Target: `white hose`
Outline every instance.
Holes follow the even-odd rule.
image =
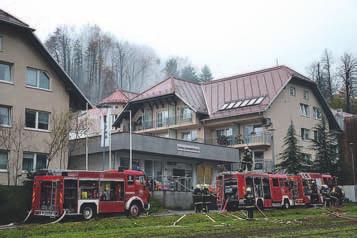
[[[62,220],[66,214],[66,210],[64,210],[63,214],[60,216],[62,217],[60,217],[56,220],[52,222],[48,223],[51,224],[55,224]]]

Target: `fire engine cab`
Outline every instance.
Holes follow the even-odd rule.
[[[82,215],[84,219],[88,220],[97,214],[106,213],[126,212],[132,216],[138,216],[144,210],[149,208],[150,193],[148,189],[144,172],[132,170],[127,170],[121,171],[112,170],[108,171],[71,171],[49,172],[44,175],[35,176],[33,185],[32,204],[32,213],[36,216],[41,216],[58,217],[64,215]]]

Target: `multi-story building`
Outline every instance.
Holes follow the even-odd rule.
[[[87,111],[82,111],[76,119],[78,124],[78,126],[83,130],[81,131],[75,129],[70,135],[70,139],[75,139],[100,135],[102,130],[102,123],[106,123],[109,122],[108,118],[108,112],[110,115],[110,121],[114,122],[119,114],[123,111],[123,109],[130,99],[131,99],[137,95],[136,93],[130,92],[120,89],[118,89],[108,96],[103,99],[97,106],[92,108]],[[120,131],[120,128],[113,128],[113,132]]]
[[[279,161],[279,155],[283,149],[283,140],[292,121],[299,137],[299,142],[306,157],[314,158],[314,152],[311,147],[311,139],[318,135],[314,128],[320,121],[323,115],[327,118],[331,129],[339,129],[338,125],[333,115],[314,82],[285,66],[276,67],[216,80],[201,84],[191,82],[176,78],[170,78],[163,81],[130,100],[125,109],[132,111],[133,128],[136,133],[211,144],[224,145],[241,150],[247,146],[253,150],[254,169],[271,171]],[[121,114],[114,126],[127,123],[128,114]]]
[[[204,83],[196,83],[172,77],[161,82],[131,99],[117,118],[113,126],[120,128],[122,132],[113,133],[112,138],[110,160],[108,154],[109,148],[100,147],[100,136],[90,138],[87,146],[89,154],[89,169],[103,169],[129,166],[130,148],[132,148],[132,165],[141,169],[159,185],[158,189],[173,191],[190,191],[193,185],[203,183],[214,184],[217,173],[224,170],[239,170],[243,149],[247,146],[253,150],[254,170],[261,171],[272,171],[280,161],[279,155],[283,149],[284,139],[291,121],[294,125],[305,157],[314,158],[314,152],[311,147],[311,139],[318,134],[313,130],[324,115],[329,123],[329,128],[339,130],[337,122],[314,82],[285,66],[276,67]],[[192,194],[173,194],[169,199],[160,192],[154,195],[168,203],[169,207],[186,206]],[[79,146],[70,157],[69,169],[83,169],[85,164],[85,151],[83,146]],[[133,131],[132,145],[130,147],[129,120]]]
[[[85,109],[88,101],[75,84],[51,56],[34,33],[34,30],[25,23],[0,9],[0,125],[3,137],[9,136],[6,132],[13,132],[12,139],[16,138],[17,143],[10,143],[0,144],[0,184],[8,183],[8,177],[12,185],[16,182],[16,176],[22,175],[26,172],[47,167],[48,163],[47,156],[49,149],[48,143],[51,139],[52,133],[52,124],[51,120],[53,115],[69,112],[70,110]],[[67,156],[57,154],[51,161],[50,168],[67,168]],[[0,141],[10,142],[7,137]]]

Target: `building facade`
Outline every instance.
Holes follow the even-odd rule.
[[[299,142],[306,157],[314,159],[315,155],[312,146],[311,139],[318,135],[314,129],[324,115],[328,119],[330,129],[340,130],[337,122],[314,82],[285,66],[279,66],[258,71],[203,83],[196,83],[172,77],[161,82],[131,99],[117,118],[113,126],[121,128],[124,132],[128,131],[130,118],[133,132],[136,138],[133,142],[133,146],[139,146],[141,157],[134,151],[134,163],[148,174],[152,173],[151,162],[144,162],[152,155],[159,156],[152,160],[165,161],[159,168],[161,175],[169,176],[188,175],[183,172],[177,173],[175,166],[188,167],[189,175],[195,177],[193,181],[197,183],[214,183],[214,178],[217,172],[224,170],[236,170],[240,168],[240,163],[244,148],[248,146],[253,152],[253,170],[272,172],[280,161],[279,155],[283,150],[284,138],[291,123],[295,126]],[[189,161],[180,161],[180,165],[171,165],[178,157],[161,154],[168,146],[170,141],[176,141],[176,144],[184,143],[195,148],[199,145],[204,146],[219,146],[214,148],[225,148],[229,150],[233,149],[238,152],[234,158],[229,158],[220,150],[210,149],[210,156],[216,158],[215,163],[201,163],[196,161],[204,161],[205,157],[195,158],[193,152],[188,152]],[[164,138],[158,141],[154,151],[148,150],[140,145],[144,141],[137,139],[141,136],[147,138]],[[120,166],[128,167],[128,159],[119,159],[113,167]],[[81,168],[78,157],[71,159],[73,168]],[[177,153],[177,145],[170,153]],[[128,147],[121,150],[128,152]],[[112,147],[117,146],[113,140]],[[121,158],[128,158],[127,154]],[[157,176],[157,172],[152,175]]]
[[[51,119],[54,115],[69,112],[70,110],[85,109],[87,100],[68,76],[50,55],[29,26],[6,12],[0,10],[0,124],[1,130],[0,159],[0,184],[15,184],[17,180],[22,178],[26,172],[48,167],[55,168],[66,168],[68,158],[64,155],[57,155],[48,165],[47,155],[49,151],[48,143],[51,139],[52,134]]]
[[[294,125],[305,156],[313,159],[315,155],[311,147],[311,139],[318,135],[314,129],[324,115],[327,119],[331,129],[339,129],[337,122],[327,104],[321,95],[314,82],[285,66],[279,66],[273,68],[216,80],[206,83],[198,84],[174,78],[168,79],[149,89],[130,101],[125,109],[133,111],[133,128],[136,133],[147,134],[172,138],[227,146],[241,150],[247,146],[253,150],[254,170],[272,171],[280,161],[279,156],[283,149],[284,138],[291,123]],[[127,123],[127,114],[119,117],[115,125]]]

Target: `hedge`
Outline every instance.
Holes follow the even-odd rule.
[[[6,186],[0,185],[0,224],[7,224],[11,222],[20,222],[26,217],[27,213],[31,208],[32,186],[28,185],[22,186]]]

